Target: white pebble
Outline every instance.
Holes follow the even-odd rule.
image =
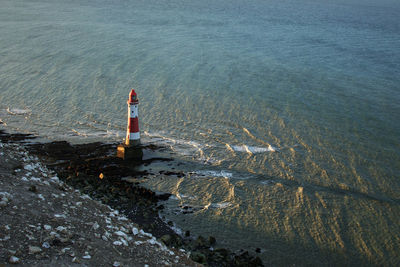
[[[96,230],[100,227],[98,223],[96,222],[95,222],[92,227],[93,227],[94,230]]]
[[[135,235],[137,235],[139,232],[137,228],[133,227],[132,229],[132,233]]]
[[[67,228],[63,226],[58,226],[56,229],[57,231],[62,232],[66,230]]]
[[[58,183],[59,182],[59,178],[57,176],[53,176],[55,177],[50,178],[51,180]]]
[[[128,221],[128,218],[124,216],[119,216],[118,219],[120,221]]]
[[[85,252],[85,255],[81,258],[86,259],[91,259],[91,257],[88,252]]]
[[[66,247],[62,249],[61,252],[64,253],[68,250],[72,249],[68,247]]]
[[[32,165],[28,164],[24,166],[24,169],[30,171],[34,170],[34,167]]]
[[[39,253],[43,250],[42,249],[36,246],[29,246],[29,254],[34,254]]]
[[[125,239],[121,238],[120,239],[120,240],[123,244],[124,246],[128,246],[128,243]]]
[[[120,241],[114,241],[113,244],[117,246],[123,245],[122,244],[122,242]]]
[[[124,232],[120,231],[115,232],[113,233],[116,234],[118,236],[122,237],[127,238],[127,236]]]
[[[20,259],[18,257],[12,256],[9,258],[9,263],[14,264],[20,263]]]

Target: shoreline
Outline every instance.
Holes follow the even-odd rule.
[[[154,266],[158,265],[187,266],[200,266],[189,259],[189,253],[183,250],[168,248],[149,233],[144,232],[140,227],[118,211],[83,194],[60,180],[58,176],[41,163],[37,157],[31,155],[23,146],[13,143],[9,144],[0,142],[1,151],[0,164],[0,207],[2,215],[0,219],[0,265],[7,264],[20,264],[24,266],[69,266],[73,265],[88,266]]]
[[[213,237],[205,238],[201,236],[194,238],[190,236],[190,230],[180,236],[172,228],[174,222],[161,220],[158,211],[164,208],[161,202],[168,199],[171,194],[156,193],[141,186],[139,182],[133,183],[124,181],[123,177],[139,178],[149,173],[145,170],[137,170],[138,166],[150,166],[152,162],[173,161],[174,158],[160,157],[157,151],[164,148],[151,145],[142,147],[146,156],[141,162],[128,163],[115,156],[117,144],[93,143],[74,145],[64,141],[46,143],[32,142],[35,137],[25,134],[8,134],[0,130],[0,143],[15,143],[27,150],[30,155],[34,155],[37,161],[56,174],[59,179],[68,186],[98,202],[108,206],[122,214],[130,221],[158,240],[161,245],[165,245],[170,249],[181,251],[189,251],[190,259],[196,262],[212,266],[263,266],[260,259],[243,250],[235,253],[226,248],[218,247],[218,241]],[[180,172],[169,172],[169,175],[180,175]],[[29,140],[29,144],[24,143]]]

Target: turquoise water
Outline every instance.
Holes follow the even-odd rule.
[[[183,179],[149,179],[147,185],[155,189],[173,193],[176,197],[168,202],[169,209],[164,216],[174,220],[180,229],[191,229],[194,234],[215,235],[221,243],[252,250],[258,247],[265,263],[274,265],[343,264],[399,265],[400,243],[400,123],[400,21],[400,5],[394,2],[296,1],[226,1],[133,0],[117,1],[14,1],[0,0],[0,118],[8,131],[31,132],[50,139],[78,142],[123,140],[126,126],[126,101],[131,87],[136,89],[140,102],[139,110],[142,141],[168,145],[178,157],[194,163]],[[197,208],[194,214],[181,215],[179,205],[190,205]]]

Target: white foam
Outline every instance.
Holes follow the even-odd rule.
[[[171,196],[171,199],[176,200],[188,199],[192,200],[196,198],[193,196],[181,194],[178,191],[176,194]]]
[[[93,129],[88,129],[90,130],[84,129],[72,128],[70,134],[69,132],[69,136],[76,136],[88,138],[96,138],[113,137],[117,137],[122,136],[122,131],[112,130],[99,130],[93,131]]]
[[[88,134],[82,131],[74,130],[76,129],[71,129],[72,132],[79,136],[87,137],[88,135]]]
[[[169,137],[165,136],[161,133],[156,132],[152,133],[150,133],[146,131],[144,131],[144,135],[146,135],[153,138],[152,139],[152,140],[158,142],[169,144],[176,144],[185,145],[197,148],[201,148],[205,146],[195,141],[189,141],[182,139],[176,139]]]
[[[21,115],[30,114],[32,111],[28,109],[23,109],[13,108],[9,108],[8,106],[7,111],[8,113],[12,115]]]
[[[175,152],[181,155],[185,156],[189,156],[208,165],[219,165],[224,160],[214,158],[206,155],[204,149],[212,147],[212,146],[208,144],[204,144],[194,141],[190,141],[182,139],[175,139],[167,136],[162,132],[154,132],[150,133],[144,130],[143,134],[147,136],[151,137],[151,142],[162,145],[168,146]]]
[[[274,152],[278,150],[278,149],[270,145],[267,147],[258,147],[252,146],[243,145],[239,146],[231,146],[234,151],[240,152],[244,152],[252,154],[257,153]]]
[[[209,176],[217,177],[232,178],[233,174],[230,172],[222,170],[220,171],[205,170],[201,170],[199,171],[195,171],[196,174],[204,175]]]
[[[259,182],[264,185],[274,185],[277,183],[274,181],[270,180],[267,180]]]
[[[211,207],[214,208],[222,209],[230,207],[233,204],[229,202],[221,202],[219,203],[211,204]]]

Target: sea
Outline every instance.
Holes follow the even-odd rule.
[[[127,101],[130,90],[135,89],[139,99],[139,124],[142,142],[168,147],[176,159],[187,162],[184,177],[149,178],[144,184],[155,191],[168,192],[174,195],[167,201],[163,217],[173,221],[177,231],[191,230],[192,236],[215,236],[218,246],[247,250],[261,258],[266,266],[400,266],[400,2],[393,0],[70,0],[0,0],[0,127],[10,132],[31,133],[47,140],[65,140],[75,143],[98,141],[119,142],[125,138],[127,119]],[[182,208],[192,212],[184,214]]]

